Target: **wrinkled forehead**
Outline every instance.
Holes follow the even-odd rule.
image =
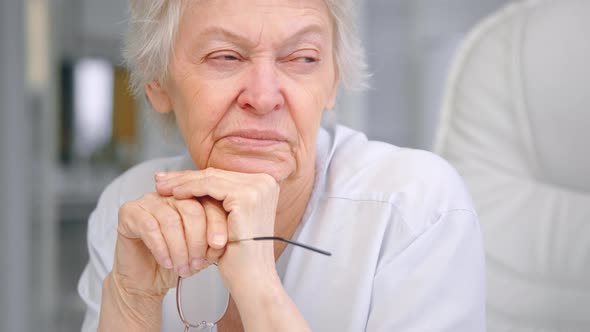
[[[322,36],[325,39],[330,39],[334,30],[332,17],[329,9],[324,0],[185,0],[183,4],[183,10],[179,28],[180,33],[189,33],[193,35],[223,30],[238,33],[251,39],[258,38],[263,38],[270,35],[279,40],[286,40],[294,34],[305,32]],[[330,40],[322,40],[327,43]]]
[[[187,10],[209,12],[214,11],[218,14],[227,14],[235,12],[245,13],[260,12],[268,14],[270,13],[279,14],[289,11],[297,15],[304,16],[314,12],[329,15],[329,9],[325,0],[182,0],[182,9]]]

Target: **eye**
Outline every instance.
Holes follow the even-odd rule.
[[[227,61],[236,61],[239,59],[235,56],[231,55],[222,55],[218,57],[217,58],[217,59]]]
[[[301,63],[314,63],[318,62],[319,59],[318,59],[314,57],[306,56],[302,56],[304,57],[298,57],[293,60],[293,61]]]
[[[239,53],[232,50],[221,50],[212,53],[207,56],[205,62],[213,69],[219,71],[233,71],[241,67],[244,61],[244,57]]]
[[[320,54],[318,50],[313,48],[302,48],[293,52],[286,57],[284,59],[282,62],[285,69],[292,73],[297,74],[310,74],[314,72],[319,68],[321,61]]]
[[[285,58],[285,61],[294,65],[302,65],[300,66],[308,65],[312,65],[320,62],[319,53],[317,50],[309,48],[303,48],[295,51]]]
[[[240,54],[234,51],[226,50],[222,50],[224,51],[220,51],[214,52],[208,55],[207,58],[208,61],[212,61],[218,63],[229,63],[241,61],[243,58]]]

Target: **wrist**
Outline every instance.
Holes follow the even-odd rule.
[[[273,303],[272,298],[282,294],[284,291],[283,286],[276,270],[273,265],[273,269],[253,269],[254,271],[243,273],[243,270],[239,278],[232,278],[233,280],[226,285],[236,304],[241,303],[246,303],[262,305],[268,301]]]
[[[277,274],[265,274],[267,275],[252,276],[249,278],[242,278],[235,282],[229,289],[231,295],[239,308],[246,307],[263,309],[276,305],[281,302],[286,293]]]
[[[115,328],[128,331],[160,331],[162,319],[161,315],[162,309],[163,296],[147,296],[139,294],[131,294],[121,287],[112,273],[109,273],[103,283],[99,330],[109,331]]]
[[[239,313],[246,331],[310,331],[308,324],[295,304],[284,289],[278,275],[272,277],[267,275],[267,277],[263,279],[254,280],[249,283],[239,285],[232,291],[230,291]]]
[[[259,284],[280,283],[274,257],[273,243],[269,241],[261,241],[259,242],[252,241],[246,242],[233,243],[227,247],[226,251],[222,259],[218,262],[218,266],[226,287],[231,292],[236,292],[241,290],[245,285],[252,286]]]

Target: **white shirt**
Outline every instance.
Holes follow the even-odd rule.
[[[331,251],[333,256],[328,257],[289,246],[278,260],[277,267],[284,287],[314,331],[433,331],[472,332],[485,331],[485,292],[483,248],[478,220],[469,196],[460,177],[444,160],[429,152],[400,148],[381,142],[370,141],[362,134],[340,126],[320,130],[317,149],[315,186],[302,221],[293,237],[297,241]],[[83,331],[93,331],[97,328],[103,280],[112,268],[115,246],[118,208],[127,201],[136,199],[156,188],[153,180],[155,172],[165,170],[195,169],[189,156],[145,162],[126,172],[106,188],[89,220],[88,241],[90,260],[81,277],[78,290],[87,307]],[[183,331],[183,326],[178,317],[172,288],[165,297],[163,308],[163,331]],[[211,303],[219,292],[216,287],[203,287],[193,301]]]

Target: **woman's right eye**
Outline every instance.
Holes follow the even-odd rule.
[[[210,54],[208,58],[211,60],[217,61],[230,62],[238,61],[240,60],[240,56],[234,52],[217,52]]]
[[[224,50],[211,53],[206,58],[206,62],[213,70],[225,72],[237,70],[239,68],[240,68],[244,58],[238,53],[233,51]]]

